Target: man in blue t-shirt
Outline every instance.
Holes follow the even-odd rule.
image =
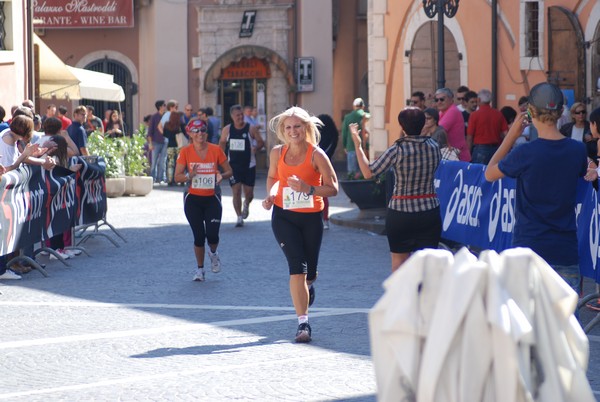
[[[69,135],[72,140],[76,145],[81,155],[85,156],[88,155],[87,146],[87,135],[85,129],[83,125],[86,121],[87,110],[85,106],[80,105],[76,107],[73,113],[73,119],[71,124],[67,127],[67,131]]]
[[[587,172],[588,161],[583,143],[564,137],[555,126],[563,111],[563,95],[559,88],[549,83],[541,83],[531,88],[528,111],[539,136],[538,140],[521,145],[511,150],[527,123],[527,111],[518,116],[501,145],[490,161],[485,173],[487,181],[494,181],[506,176],[516,178],[515,224],[513,236],[513,247],[528,247],[542,257],[579,295],[580,279],[575,207],[578,179],[585,176],[586,180],[591,180]]]

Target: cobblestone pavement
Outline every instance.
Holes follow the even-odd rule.
[[[256,199],[251,205],[249,218],[243,228],[234,228],[235,219],[228,185],[224,185],[224,210],[220,249],[223,271],[215,275],[208,270],[206,283],[191,281],[195,267],[191,232],[182,212],[182,188],[158,187],[147,197],[125,197],[109,200],[108,220],[128,242],[121,241],[106,226],[100,230],[118,242],[118,248],[102,237],[92,238],[84,244],[91,257],[81,256],[71,261],[71,268],[41,256],[51,277],[46,278],[34,271],[19,281],[3,281],[0,285],[1,330],[0,351],[0,400],[23,401],[222,401],[233,400],[288,401],[374,401],[376,387],[370,355],[367,312],[383,293],[381,284],[390,272],[386,238],[362,230],[334,225],[324,235],[315,303],[310,314],[314,341],[306,346],[292,343],[297,325],[289,294],[287,266],[270,229],[270,213],[262,209],[259,201],[265,196],[264,175],[257,180]],[[589,376],[595,390],[600,390],[597,373],[600,366],[598,331],[590,336],[591,355]],[[342,193],[332,200],[332,213],[346,213],[354,207]]]
[[[220,248],[223,271],[215,275],[207,269],[207,282],[192,282],[195,265],[192,246],[192,234],[183,215],[182,187],[156,187],[149,196],[109,199],[108,220],[128,242],[124,243],[105,227],[100,230],[119,242],[119,249],[102,237],[92,238],[84,244],[91,257],[81,256],[71,260],[71,268],[39,256],[51,277],[32,271],[20,281],[3,281],[0,285],[1,330],[0,351],[0,400],[27,401],[199,400],[206,401],[243,400],[278,401],[374,401],[376,388],[369,348],[367,313],[383,292],[381,284],[390,271],[386,239],[360,230],[332,225],[324,235],[315,303],[310,314],[314,342],[308,345],[293,343],[297,323],[289,295],[287,265],[270,228],[270,213],[262,209],[259,201],[265,196],[264,175],[257,179],[256,200],[251,205],[249,218],[243,228],[236,228],[229,185],[223,187],[224,212]],[[353,205],[342,195],[332,201],[332,212],[345,212]]]

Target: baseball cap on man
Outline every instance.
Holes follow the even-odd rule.
[[[364,102],[362,98],[355,98],[353,102],[353,106],[357,107],[361,107],[364,106]]]
[[[562,91],[556,86],[547,82],[543,82],[536,85],[531,89],[529,97],[529,104],[530,104],[540,109],[553,110],[562,110],[564,103],[564,99]]]
[[[186,127],[186,131],[189,133],[194,133],[205,132],[207,131],[207,127],[206,123],[202,120],[198,119],[194,119],[189,122]]]

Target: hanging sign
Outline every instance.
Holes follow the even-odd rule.
[[[129,28],[134,27],[133,0],[33,0],[32,6],[33,10],[33,17],[35,21],[35,28],[61,28],[65,29],[80,28]]]
[[[250,11],[244,11],[243,17],[239,34],[239,38],[248,38],[252,36],[255,21],[257,12],[255,9]]]
[[[314,91],[314,57],[301,57],[297,59],[296,68],[296,72],[298,92],[307,92]]]
[[[244,58],[237,62],[233,62],[222,71],[220,78],[222,80],[254,79],[265,79],[270,77],[270,69],[268,64],[265,60],[254,57],[255,58]]]

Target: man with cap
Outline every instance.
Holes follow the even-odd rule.
[[[528,247],[542,257],[579,295],[580,280],[575,208],[578,179],[583,176],[588,182],[595,178],[588,171],[588,161],[584,143],[563,136],[557,128],[556,123],[563,111],[563,95],[560,89],[552,84],[544,82],[536,85],[530,90],[528,111],[518,115],[501,145],[491,159],[485,172],[485,176],[488,181],[495,181],[506,176],[516,178],[515,216],[512,245],[516,247]],[[538,139],[511,149],[527,124],[527,112],[531,115],[532,123],[538,131]]]
[[[364,102],[362,98],[356,98],[353,102],[353,111],[345,115],[342,124],[342,140],[344,148],[346,152],[347,160],[347,172],[350,174],[354,174],[360,172],[354,144],[349,128],[350,124],[354,123],[358,124],[361,129],[361,135],[366,134],[365,126],[365,119]],[[362,138],[363,145],[367,143],[367,138]]]

